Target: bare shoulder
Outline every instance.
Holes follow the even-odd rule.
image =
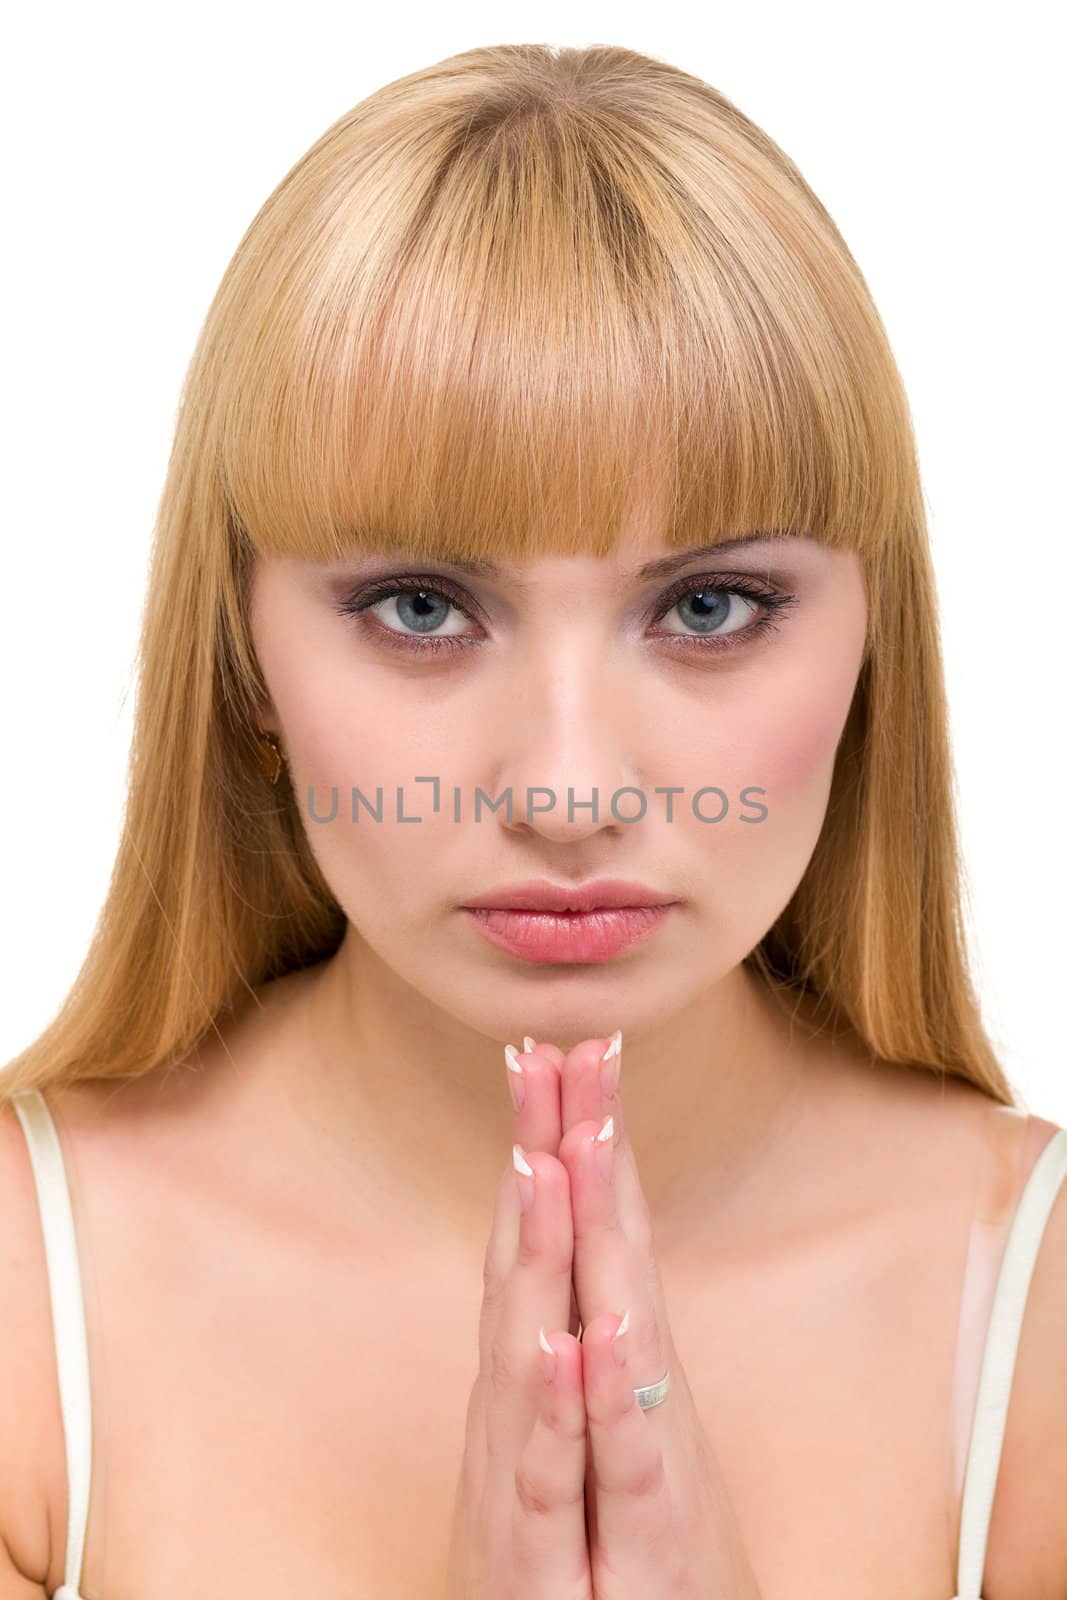
[[[990,1523],[983,1587],[984,1600],[1067,1600],[1067,1371],[1067,1181],[1064,1177],[1053,1200],[1039,1244],[1024,1309]],[[870,1079],[864,1091],[886,1112],[892,1104],[895,1112],[880,1124],[885,1148],[892,1149],[902,1137],[940,1215],[941,1207],[964,1199],[966,1215],[980,1184],[985,1204],[1009,1220],[1018,1195],[1044,1150],[1062,1129],[1055,1123],[1013,1107],[1003,1107],[966,1082],[892,1071]]]
[[[54,1499],[56,1476],[65,1472],[63,1433],[55,1364],[50,1301],[42,1228],[28,1146],[16,1109],[10,1100],[0,1099],[0,1234],[0,1304],[4,1308],[0,1326],[0,1572],[5,1596],[41,1594],[49,1567],[52,1535],[48,1510]]]
[[[0,1598],[41,1596],[62,1582],[69,1507],[66,1447],[56,1359],[54,1323],[41,1211],[27,1137],[13,1101],[0,1098],[0,1346]],[[128,1251],[153,1204],[173,1208],[173,1184],[190,1181],[188,1165],[171,1159],[172,1151],[195,1147],[203,1113],[196,1107],[187,1115],[197,1075],[175,1071],[149,1073],[136,1080],[91,1080],[43,1091],[60,1142],[66,1181],[73,1205],[83,1296],[87,1270]],[[132,1275],[130,1293],[109,1314],[136,1318],[148,1293]],[[93,1364],[92,1297],[85,1302],[90,1368]]]
[[[1067,1600],[1067,1400],[1067,1178],[1063,1180],[1053,1201],[1039,1245],[1025,1305],[1008,1408],[990,1539],[987,1590],[993,1600]],[[1046,1135],[1042,1150],[1061,1129],[1036,1117]]]
[[[47,1259],[38,1193],[26,1134],[12,1099],[0,1098],[0,1461],[0,1600],[40,1596],[62,1581],[68,1511],[68,1473]],[[184,1185],[183,1198],[203,1196],[206,1208],[221,1191],[204,1158],[210,1132],[218,1138],[217,1104],[224,1099],[221,1078],[173,1067],[130,1080],[89,1080],[43,1093],[60,1141],[66,1181],[73,1205],[83,1294],[100,1264],[132,1258],[154,1209],[173,1215],[175,1186]],[[110,1318],[138,1318],[151,1291],[131,1272],[129,1294],[108,1306]],[[90,1368],[93,1364],[92,1296],[85,1304]],[[190,1165],[190,1151],[200,1154],[200,1165]],[[165,1245],[154,1256],[163,1262]],[[220,1156],[213,1169],[225,1169]]]

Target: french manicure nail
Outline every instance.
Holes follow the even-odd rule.
[[[625,1349],[619,1344],[629,1329],[629,1309],[627,1309],[622,1318],[613,1337],[611,1346],[614,1359],[618,1366],[624,1366],[626,1361]]]
[[[517,1143],[513,1145],[513,1165],[517,1176],[516,1179],[522,1210],[527,1211],[533,1203],[535,1178],[534,1171],[527,1161],[522,1146]]]
[[[514,1045],[508,1043],[505,1047],[504,1051],[508,1074],[509,1088],[515,1111],[520,1112],[525,1102],[526,1090],[525,1073]]]
[[[543,1326],[539,1329],[539,1344],[541,1352],[541,1359],[546,1383],[551,1383],[554,1379],[556,1371],[556,1355],[546,1336]]]
[[[596,1158],[599,1171],[605,1180],[610,1180],[612,1171],[614,1124],[613,1117],[609,1114],[604,1120],[596,1136]]]
[[[622,1034],[621,1029],[616,1029],[601,1059],[600,1079],[602,1097],[609,1099],[613,1097],[617,1091],[620,1075]]]
[[[524,1036],[523,1045],[524,1053],[528,1053],[536,1048],[536,1041],[529,1036]]]

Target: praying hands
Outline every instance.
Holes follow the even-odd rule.
[[[625,1128],[620,1090],[621,1033],[585,1041],[568,1053],[527,1039],[522,1054],[509,1044],[505,1052],[515,1111],[513,1158],[499,1185],[485,1261],[479,1368],[468,1410],[464,1459],[453,1514],[448,1600],[743,1600],[760,1599],[719,1468],[674,1348],[654,1254],[650,1216]]]

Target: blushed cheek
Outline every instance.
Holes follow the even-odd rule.
[[[738,960],[754,946],[787,905],[810,862],[825,821],[838,743],[847,715],[852,683],[846,679],[836,682],[790,681],[762,702],[763,714],[756,726],[749,720],[745,739],[737,744],[744,757],[734,759],[735,776],[722,786],[737,799],[737,808],[730,811],[735,826],[721,836],[715,859],[718,878],[714,903],[721,911],[724,944],[721,961]]]
[[[291,737],[294,748],[294,756],[309,783],[340,786],[346,790],[353,784],[372,794],[376,786],[392,783],[394,775],[393,749],[387,730],[381,727],[379,714],[369,707],[361,713],[358,698],[347,699],[342,695],[325,699],[321,695],[293,720]]]
[[[780,712],[763,731],[759,749],[750,751],[753,770],[761,775],[751,781],[762,785],[767,791],[767,798],[776,797],[779,804],[785,805],[802,797],[814,787],[821,793],[829,782],[836,750],[844,724],[847,705],[842,709],[837,698],[808,695]]]
[[[285,682],[280,688],[286,699],[280,708],[287,728],[295,765],[307,785],[338,785],[346,791],[354,784],[371,795],[378,786],[388,787],[402,781],[413,758],[417,761],[418,723],[409,718],[401,727],[367,672],[357,672],[342,639],[330,648],[293,652]]]
[[[858,607],[847,625],[840,621],[836,631],[816,626],[761,687],[758,698],[760,713],[750,730],[746,762],[759,776],[744,780],[766,788],[765,804],[781,807],[802,806],[806,796],[817,801],[828,794],[835,758],[857,686],[862,646],[863,609]]]

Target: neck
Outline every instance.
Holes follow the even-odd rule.
[[[499,1176],[509,1161],[514,1125],[501,1040],[485,1037],[423,1000],[350,929],[336,955],[308,972],[296,986],[264,1064],[260,1088],[281,1094],[294,1136],[319,1168],[340,1173],[347,1192],[402,1234],[485,1245]],[[686,1237],[694,1217],[727,1216],[743,1187],[749,1200],[753,1181],[797,1122],[805,1093],[813,1088],[816,1056],[806,1031],[792,1025],[756,975],[740,964],[681,1010],[628,1038],[623,1017],[622,1093],[628,1133],[658,1238]],[[572,1039],[546,1037],[566,1051],[586,1034]]]

